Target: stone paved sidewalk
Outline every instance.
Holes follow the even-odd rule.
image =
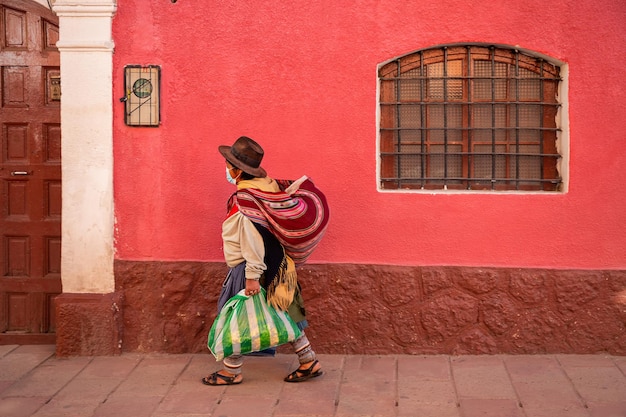
[[[278,355],[273,358],[250,357],[246,361],[243,384],[229,387],[208,387],[200,384],[200,378],[219,368],[210,354],[125,354],[113,357],[78,357],[66,359],[55,358],[53,346],[0,346],[0,416],[7,417],[202,417],[363,417],[367,416],[396,417],[626,417],[626,357],[601,355],[465,356],[420,356],[398,355],[381,356],[319,355],[325,372],[322,377],[299,384],[284,383],[282,378],[297,366],[295,355]]]

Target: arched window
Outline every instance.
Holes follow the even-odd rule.
[[[422,50],[386,63],[379,68],[380,100],[379,184],[381,189],[421,189],[560,191],[561,180],[557,167],[560,156],[557,150],[557,113],[559,106],[557,99],[560,77],[559,67],[545,60],[511,48],[477,45],[457,45]]]

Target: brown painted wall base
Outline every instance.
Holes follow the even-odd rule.
[[[306,333],[318,353],[379,354],[406,353],[410,354],[581,353],[605,352],[620,355],[626,354],[626,271],[601,271],[444,267],[419,267],[330,264],[326,265],[307,265],[299,269],[299,279],[302,284],[310,326]],[[215,316],[218,293],[227,270],[222,263],[116,261],[115,267],[117,291],[124,293],[124,324],[123,351],[182,353],[187,352],[207,352],[206,337]]]
[[[116,355],[122,352],[122,339],[123,327],[122,316],[123,298],[120,292],[108,294],[62,294],[55,299],[56,309],[57,336],[56,341],[56,355],[61,356],[70,356],[81,355],[85,356],[98,355]]]

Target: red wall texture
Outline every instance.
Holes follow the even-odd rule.
[[[117,225],[117,258],[137,260],[221,260],[220,228],[226,200],[233,188],[224,180],[224,163],[216,148],[246,134],[258,140],[266,150],[264,165],[272,177],[293,179],[307,173],[327,193],[333,212],[328,234],[311,262],[324,263],[543,267],[548,268],[619,269],[626,266],[626,183],[621,179],[626,159],[624,145],[626,5],[620,1],[609,1],[599,8],[596,1],[505,1],[488,3],[468,1],[309,1],[219,2],[128,0],[120,2],[114,21],[114,95],[123,96],[123,66],[130,64],[153,64],[162,66],[162,125],[158,128],[125,127],[122,104],[115,104],[115,201]],[[457,42],[483,42],[518,46],[550,56],[569,65],[570,192],[555,195],[409,194],[378,192],[376,178],[377,64],[421,48]]]
[[[117,287],[126,297],[124,316],[127,349],[194,351],[204,343],[223,270],[220,233],[226,200],[234,188],[225,181],[224,163],[216,148],[246,134],[258,140],[267,150],[263,165],[274,178],[297,178],[306,173],[326,192],[333,213],[327,235],[301,276],[306,284],[317,283],[311,313],[320,325],[344,325],[329,335],[313,328],[311,335],[324,351],[354,351],[360,344],[342,339],[366,311],[366,319],[383,327],[394,317],[403,319],[389,341],[384,331],[363,336],[362,349],[377,343],[377,351],[428,352],[483,352],[608,351],[626,353],[626,273],[626,197],[624,137],[626,40],[626,2],[615,0],[598,5],[594,0],[516,1],[483,2],[460,0],[401,2],[389,0],[315,1],[209,1],[120,0],[114,22],[114,97],[124,96],[123,66],[133,64],[162,66],[161,127],[155,128],[125,127],[122,103],[114,103],[114,132]],[[569,142],[570,151],[568,192],[555,194],[474,194],[382,193],[377,190],[377,66],[387,60],[424,48],[451,43],[484,43],[515,46],[546,55],[566,65]],[[384,315],[372,310],[372,298],[379,301],[383,291]],[[606,335],[599,334],[598,322],[610,322]],[[198,292],[195,285],[206,280],[212,288]],[[186,313],[163,301],[171,297]],[[175,348],[165,345],[179,334]]]

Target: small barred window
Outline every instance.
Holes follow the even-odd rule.
[[[380,93],[380,185],[381,189],[474,190],[560,191],[561,183],[557,165],[561,156],[557,151],[557,112],[559,108],[557,97],[560,79],[560,68],[542,59],[514,49],[476,45],[442,47],[419,51],[387,63],[379,69]]]

